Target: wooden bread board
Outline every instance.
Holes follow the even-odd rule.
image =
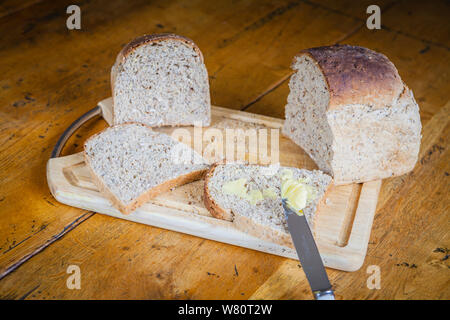
[[[55,199],[64,204],[136,222],[197,236],[294,259],[298,259],[294,249],[277,245],[249,235],[236,229],[233,223],[212,217],[203,205],[203,181],[197,181],[180,187],[161,195],[145,204],[129,215],[124,215],[112,206],[110,202],[99,193],[91,178],[83,158],[83,152],[67,156],[50,159],[47,164],[47,178],[50,189]],[[326,203],[317,214],[315,232],[317,244],[325,266],[346,271],[356,271],[362,266],[366,253],[381,184],[381,180],[366,183],[341,186],[332,186],[328,194]],[[212,127],[223,131],[227,128],[258,128],[281,129],[284,120],[218,107],[212,106]],[[280,165],[311,169],[318,168],[304,151],[280,133],[278,142],[280,150]],[[112,99],[108,98],[100,102],[104,118],[110,125],[112,121]],[[154,129],[170,134],[175,128],[166,128]],[[247,159],[251,155],[251,151],[245,150]],[[185,127],[190,132],[194,131],[192,127]]]

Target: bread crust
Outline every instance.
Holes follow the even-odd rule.
[[[374,108],[383,108],[391,106],[393,101],[396,101],[404,89],[404,85],[394,64],[384,55],[364,47],[345,45],[334,45],[332,46],[324,46],[302,50],[294,59],[293,65],[295,64],[296,58],[305,55],[309,56],[316,64],[324,75],[327,84],[330,97],[328,110],[337,109],[342,106],[354,104],[370,105]]]
[[[204,191],[204,196],[203,198],[206,209],[216,218],[229,221],[233,221],[234,214],[230,210],[226,210],[218,205],[210,195],[208,186],[210,178],[212,177],[216,168],[220,164],[216,163],[210,167],[209,171],[205,174]]]
[[[123,214],[127,215],[131,213],[146,202],[162,193],[166,192],[173,188],[195,181],[202,179],[208,169],[207,168],[200,170],[193,171],[183,175],[181,175],[174,179],[168,180],[148,190],[130,203],[128,204],[123,203],[120,199],[116,197],[110,189],[105,185],[100,177],[93,170],[88,156],[85,150],[86,143],[105,130],[102,131],[91,136],[85,141],[84,146],[83,155],[88,168],[94,183],[102,194]],[[115,125],[117,126],[124,126],[130,124],[137,124],[145,127],[151,130],[152,128],[144,124],[132,122]]]
[[[265,226],[255,222],[251,219],[247,217],[239,215],[235,215],[234,224],[236,228],[258,238],[277,244],[281,246],[288,247],[294,249],[294,247],[290,233],[288,233]],[[318,215],[319,217],[320,208],[325,205],[325,201],[329,193],[332,186],[332,182],[331,182],[325,192],[323,196],[318,203],[316,209],[312,222],[310,226],[311,231],[314,237],[316,237],[315,228]]]
[[[113,100],[113,109],[114,107],[114,98],[115,96],[114,91],[116,79],[119,72],[119,67],[127,56],[132,52],[142,45],[150,43],[155,43],[167,40],[174,40],[182,42],[192,47],[200,57],[202,63],[204,63],[203,55],[198,46],[190,39],[186,37],[171,33],[162,33],[158,34],[144,35],[134,39],[124,46],[117,56],[114,64],[111,69],[111,89]],[[185,124],[181,123],[176,126],[191,125],[191,123]],[[112,115],[112,120],[115,124],[114,113],[114,109]]]
[[[290,234],[270,227],[259,224],[248,217],[233,213],[231,210],[223,208],[215,202],[209,191],[208,185],[211,177],[213,176],[215,168],[220,164],[217,163],[212,166],[205,176],[204,193],[204,200],[205,206],[212,215],[216,218],[229,221],[232,221],[235,228],[260,239],[286,247],[294,248]],[[318,203],[316,209],[311,226],[311,230],[314,236],[315,236],[314,228],[320,208],[325,205],[325,202],[328,195],[333,184],[333,180],[332,180],[325,191],[323,196]]]
[[[191,39],[184,36],[179,35],[171,33],[162,33],[156,34],[145,35],[138,37],[134,39],[124,46],[119,55],[122,59],[126,57],[133,51],[140,46],[146,44],[151,43],[155,43],[167,40],[175,40],[180,41],[190,46],[198,53],[200,57],[202,62],[204,61],[203,55],[197,45]]]
[[[352,183],[359,183],[402,175],[412,170],[417,160],[420,142],[420,133],[421,127],[419,114],[414,109],[418,106],[411,91],[402,81],[395,66],[385,55],[362,47],[346,45],[334,45],[307,49],[301,51],[294,59],[292,67],[296,72],[300,67],[299,58],[306,58],[316,66],[324,79],[329,101],[325,101],[326,107],[326,118],[322,119],[328,125],[329,133],[323,135],[331,146],[326,146],[331,158],[325,160],[330,162],[328,167],[323,163],[321,169],[333,175],[335,185],[342,185]],[[354,146],[354,154],[342,157],[341,149],[335,147],[347,139],[344,143],[349,144],[359,141],[359,130],[369,130],[377,124],[385,126],[379,136],[375,134],[371,136],[374,144],[362,143]],[[285,131],[286,124],[283,128],[283,133],[303,148],[313,158],[318,155],[310,149],[310,140],[303,143],[291,132]],[[376,122],[362,121],[358,122],[350,121],[350,117],[358,116],[358,109],[369,110],[367,119],[372,119]],[[364,164],[357,170],[353,168],[351,162],[358,156],[363,157],[359,164]],[[337,127],[335,119],[340,116],[342,111],[343,117],[340,122],[348,120],[347,124]],[[377,154],[387,150],[393,150],[388,153],[382,153],[383,157],[370,157],[370,153]],[[387,114],[386,118],[375,120],[378,111]],[[285,120],[291,128],[295,126],[295,122],[291,117]],[[385,131],[389,132],[393,138],[386,138]],[[409,117],[419,118],[411,124]],[[391,121],[391,116],[399,120]],[[411,140],[406,139],[406,131]],[[346,129],[346,135],[340,135]],[[307,130],[315,130],[313,126]],[[371,159],[377,159],[378,163]],[[373,110],[377,111],[370,115]],[[407,147],[403,143],[408,143]]]

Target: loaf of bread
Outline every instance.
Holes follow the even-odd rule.
[[[130,123],[110,127],[91,137],[85,142],[84,149],[85,160],[97,187],[112,203],[116,208],[124,214],[128,214],[150,199],[170,189],[202,178],[209,166],[203,158],[188,146],[176,141],[166,134],[155,132],[144,124]]]
[[[307,185],[311,194],[307,199],[303,212],[312,230],[314,230],[315,215],[318,208],[324,202],[326,193],[332,181],[331,177],[318,170],[312,171],[289,167],[272,168],[262,166],[232,163],[213,165],[206,175],[204,189],[204,201],[206,207],[214,217],[234,222],[235,227],[253,236],[285,246],[292,246],[291,237],[287,227],[284,211],[281,200],[281,192],[282,180],[286,175],[290,175],[292,179],[298,179]],[[235,190],[228,191],[229,185],[234,186]]]
[[[308,49],[300,52],[294,59],[292,67],[295,72],[289,82],[290,91],[285,111],[286,120],[282,132],[305,150],[317,164],[319,168],[333,176],[335,184],[343,184],[380,179],[404,174],[413,169],[417,161],[421,137],[421,126],[419,108],[410,89],[404,84],[392,62],[384,55],[362,47],[342,45]]]
[[[114,124],[129,122],[143,123],[151,127],[189,125],[197,124],[203,126],[209,126],[211,110],[208,76],[201,51],[190,39],[172,34],[158,34],[140,37],[127,44],[119,54],[111,71],[111,79],[113,102],[113,120]]]

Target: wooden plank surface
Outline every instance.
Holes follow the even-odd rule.
[[[118,1],[111,5],[106,1],[80,3],[84,13],[85,29],[79,32],[68,32],[65,26],[65,8],[70,3],[46,1],[30,6],[14,15],[9,15],[0,20],[0,26],[3,33],[0,65],[5,75],[0,85],[5,94],[0,96],[0,101],[6,116],[1,120],[4,157],[1,165],[0,178],[6,182],[0,186],[5,211],[19,201],[23,194],[17,190],[29,189],[27,205],[32,206],[33,210],[24,208],[21,217],[9,213],[0,215],[0,250],[6,251],[0,258],[0,276],[14,267],[23,257],[32,254],[44,246],[48,240],[63,232],[76,221],[89,217],[89,213],[69,210],[62,218],[59,214],[59,205],[52,202],[51,195],[45,187],[45,175],[42,170],[54,144],[61,133],[74,119],[92,107],[103,98],[110,96],[109,71],[121,46],[134,38],[137,34],[183,30],[183,34],[195,40],[203,52],[210,77],[212,102],[236,109],[248,104],[279,80],[277,70],[283,65],[283,74],[289,74],[289,61],[294,53],[307,43],[294,46],[295,41],[285,41],[291,43],[289,51],[285,51],[282,41],[275,48],[258,39],[271,35],[276,40],[282,34],[288,34],[291,40],[298,38],[298,33],[302,32],[302,38],[316,39],[314,45],[326,44],[333,41],[333,37],[342,37],[358,23],[354,19],[345,17],[340,21],[338,14],[300,2],[279,2],[255,3],[239,2],[230,7],[227,1],[217,3],[172,1],[162,1],[149,6],[146,1],[134,2]],[[68,154],[79,151],[84,139],[104,126],[97,121],[92,126],[74,137],[67,149]],[[275,57],[264,64],[265,72],[255,73],[250,77],[242,77],[250,71],[257,71],[261,64],[259,56],[271,52]],[[297,18],[291,12],[300,12],[305,19],[291,24],[281,23],[286,15],[290,15],[290,20]],[[236,68],[236,64],[246,62],[250,69]],[[26,188],[31,178],[36,183]],[[33,141],[31,148],[22,148]],[[336,30],[330,34],[326,33],[330,29]],[[35,236],[36,228],[41,231]],[[244,12],[238,16],[234,12]],[[38,209],[42,213],[34,215]],[[113,29],[115,37],[110,36]]]
[[[81,1],[82,31],[68,31],[65,26],[65,8],[72,2],[30,1],[22,7],[23,2],[8,1],[0,16],[0,143],[0,285],[0,298],[250,298],[311,298],[305,278],[295,261],[102,216],[61,205],[54,201],[46,187],[45,164],[58,136],[77,117],[109,95],[109,70],[120,47],[138,34],[167,31],[178,32],[193,38],[204,52],[210,79],[213,103],[282,118],[287,94],[286,80],[290,74],[289,65],[294,52],[303,48],[340,42],[363,45],[383,52],[396,64],[403,79],[414,92],[420,106],[424,127],[420,161],[413,172],[405,176],[386,180],[383,184],[365,264],[359,272],[350,273],[328,270],[338,298],[355,299],[450,299],[448,251],[450,247],[448,209],[449,173],[448,134],[449,96],[448,35],[448,5],[443,1],[436,6],[407,1],[381,1],[383,30],[369,31],[365,28],[365,14],[343,2],[316,1],[238,1],[231,4],[227,1],[155,1]],[[79,151],[84,139],[105,126],[100,120],[85,127],[68,144],[65,155]],[[82,271],[82,290],[68,290],[65,284],[69,264],[78,264]],[[377,264],[381,271],[381,290],[368,290],[366,268]]]

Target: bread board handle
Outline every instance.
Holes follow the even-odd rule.
[[[97,105],[97,106],[85,113],[73,122],[63,133],[58,140],[51,154],[51,158],[58,158],[63,148],[67,141],[73,134],[76,131],[85,123],[96,116],[102,115],[102,111],[101,107]]]

